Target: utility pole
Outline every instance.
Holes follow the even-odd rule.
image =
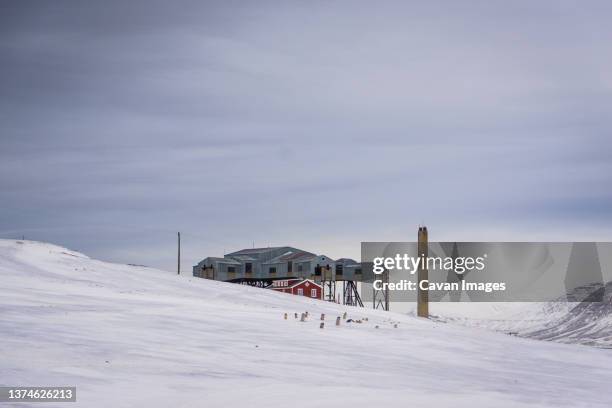
[[[421,258],[419,265],[417,278],[418,282],[417,293],[417,316],[427,318],[429,317],[428,306],[428,290],[421,290],[421,282],[428,279],[427,259],[428,255],[428,232],[426,227],[423,226],[418,228],[418,238],[417,251],[418,249],[417,257]]]
[[[177,270],[177,274],[180,275],[180,269],[181,263],[180,259],[181,255],[181,241],[180,232],[177,233],[178,239],[178,255]]]

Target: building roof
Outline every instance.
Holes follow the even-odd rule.
[[[350,258],[341,258],[336,260],[336,263],[339,263],[345,265],[356,265],[360,264],[356,261]]]
[[[277,247],[253,248],[248,248],[226,254],[223,258],[217,257],[210,257],[206,258],[197,265],[207,262],[215,262],[236,265],[240,265],[247,262],[256,262],[265,265],[281,264],[288,262],[305,262],[318,257],[325,258],[324,262],[334,263],[333,259],[324,255],[317,255],[313,253],[292,247],[288,246],[275,246]]]
[[[304,258],[311,258],[316,256],[315,254],[305,251],[298,250],[300,251],[293,252],[289,252],[280,256],[280,260],[285,261],[292,261]]]
[[[322,254],[321,254],[317,256],[323,259],[321,260],[325,259],[325,260],[330,262],[332,263],[336,262],[332,258],[326,255]]]
[[[231,258],[234,259],[242,261],[256,261],[256,258],[246,255],[232,255]]]
[[[250,248],[244,249],[234,252],[227,254],[229,256],[239,255],[258,254],[267,252],[279,249],[286,248],[284,247],[268,247],[264,248]]]
[[[220,263],[223,263],[235,265],[241,265],[240,263],[233,259],[228,258],[212,257],[208,257],[204,259],[203,262],[207,260]]]
[[[300,250],[290,250],[285,253],[278,256],[264,263],[267,264],[273,264],[286,262],[291,261],[304,261],[316,257],[316,255],[312,253]]]

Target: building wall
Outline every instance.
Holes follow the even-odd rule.
[[[193,267],[193,275],[199,277],[212,279],[211,274],[212,274],[210,268],[214,268],[214,280],[226,280],[238,278],[244,276],[243,265],[239,264],[229,264],[223,261],[216,259],[206,258]],[[232,267],[235,272],[230,272]]]
[[[276,263],[272,264],[264,263],[266,264],[262,264],[262,272],[261,276],[264,277],[284,277],[288,276],[287,273],[287,263]],[[275,270],[275,275],[273,275],[268,271],[272,268],[276,269]]]
[[[322,299],[322,290],[321,286],[311,283],[313,282],[305,281],[292,288],[292,294],[299,295],[299,290],[302,289],[303,291],[303,296],[311,298]],[[311,290],[315,290],[316,292],[315,297],[311,296]]]
[[[322,299],[323,295],[321,286],[309,281],[305,281],[291,288],[279,287],[270,288],[273,290],[284,293],[289,293],[295,295],[299,295],[299,290],[300,288],[303,292],[302,296],[317,299]],[[315,297],[312,296],[311,290],[315,290]]]
[[[312,271],[311,265],[310,261],[297,261],[299,262],[294,262],[293,268],[295,275],[295,276],[305,278],[310,278],[313,272]]]
[[[359,280],[359,276],[354,273],[358,266],[343,264],[343,275],[336,274],[336,261],[324,255],[298,259],[292,262],[291,273],[288,269],[289,262],[285,261],[272,264],[269,261],[290,251],[302,251],[292,247],[281,247],[257,252],[257,250],[242,252],[240,251],[228,254],[223,258],[216,258],[212,257],[206,258],[193,268],[193,275],[201,277],[203,265],[214,266],[216,280],[225,280],[249,277],[259,279],[292,277],[310,279],[319,282],[324,279],[332,279]],[[320,276],[315,274],[317,264],[323,268],[330,267],[326,274],[324,269]],[[252,272],[250,276],[246,276],[246,263],[252,263]],[[276,274],[270,275],[270,268],[276,268]],[[231,274],[228,269],[232,267],[236,270]],[[235,265],[228,264],[227,261],[240,263]]]
[[[271,248],[263,252],[257,252],[257,249],[252,252],[247,251],[245,252],[239,251],[225,255],[226,258],[233,258],[235,256],[246,256],[256,259],[252,261],[253,267],[253,277],[260,278],[264,278],[268,277],[267,273],[268,269],[265,264],[273,259],[290,251],[299,251],[298,249],[286,246],[287,247]],[[246,262],[240,261],[242,263]]]
[[[343,280],[362,281],[361,265],[357,264],[353,264],[351,265],[344,265],[343,270],[343,275],[342,273]]]

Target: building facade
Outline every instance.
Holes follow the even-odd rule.
[[[296,279],[275,280],[269,288],[276,291],[300,296],[304,296],[315,299],[323,299],[323,287],[310,279],[301,279]]]
[[[361,266],[352,259],[343,258],[336,261],[325,255],[319,255],[289,246],[258,248],[245,249],[227,254],[222,257],[209,257],[205,258],[193,267],[193,276],[202,278],[226,281],[253,279],[281,279],[294,278],[309,279],[316,282],[323,280],[361,280]]]

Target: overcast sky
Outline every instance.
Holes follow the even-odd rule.
[[[427,224],[432,240],[612,240],[612,2],[518,1],[378,2],[366,1],[72,2],[2,1],[0,12],[0,237],[50,241],[107,260],[175,268],[176,231],[183,231],[185,272],[201,258],[253,246],[290,245],[334,257],[359,257],[360,241],[415,240],[417,224]]]

